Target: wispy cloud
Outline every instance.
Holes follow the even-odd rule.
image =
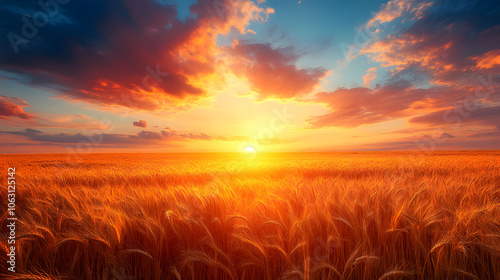
[[[0,119],[6,119],[14,117],[27,120],[35,118],[35,116],[24,112],[23,107],[31,107],[28,103],[23,100],[19,98],[4,96],[0,95]]]
[[[377,72],[376,74],[377,68],[378,67],[371,67],[373,68],[369,68],[366,73],[363,77],[363,83],[364,87],[365,87],[369,88],[374,80],[377,78]]]

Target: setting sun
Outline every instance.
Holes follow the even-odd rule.
[[[257,149],[253,146],[246,146],[244,149],[245,152],[248,153],[253,153],[257,152]]]

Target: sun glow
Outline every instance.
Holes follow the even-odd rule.
[[[256,153],[257,151],[257,149],[253,146],[246,146],[244,149],[245,152],[248,153]]]

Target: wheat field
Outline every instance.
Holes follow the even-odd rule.
[[[500,279],[500,151],[471,151],[467,152],[439,152],[428,154],[392,152],[261,154],[253,156],[241,154],[91,154],[70,158],[63,154],[1,155],[1,166],[7,179],[7,167],[16,167],[17,261],[15,274],[6,272],[8,246],[6,233],[1,235],[2,279],[329,279]],[[7,186],[1,189],[2,234],[7,230]]]

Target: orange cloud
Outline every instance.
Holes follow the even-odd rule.
[[[25,113],[23,107],[29,107],[30,105],[22,99],[13,97],[4,96],[0,95],[0,119],[7,119],[13,117],[17,117],[21,119],[27,119],[25,120],[36,118],[32,114]]]
[[[338,89],[333,92],[321,92],[316,95],[315,102],[325,103],[331,110],[331,112],[323,115],[310,117],[308,121],[310,128],[331,127],[341,127],[350,128],[359,126],[365,124],[377,123],[406,115],[405,111],[409,109],[411,104],[421,98],[412,88],[407,85],[400,86],[388,86],[374,90],[366,88],[342,88]]]
[[[488,69],[500,66],[500,49],[496,49],[491,51],[480,56],[473,58],[477,62],[476,67],[482,69]]]
[[[369,68],[366,73],[363,77],[363,83],[364,87],[370,87],[371,83],[377,78],[377,72],[376,74],[377,67],[371,67],[373,68]]]
[[[386,39],[375,42],[367,46],[360,51],[360,54],[365,54],[372,58],[372,60],[381,63],[382,67],[398,66],[398,69],[403,69],[412,63],[418,63],[423,66],[427,67],[431,70],[438,71],[444,69],[443,65],[436,63],[439,58],[445,56],[452,43],[435,46],[427,43],[425,38],[406,34],[396,37],[389,35]]]
[[[423,13],[434,3],[430,2],[424,2],[412,0],[391,0],[386,4],[382,6],[382,9],[375,14],[365,26],[372,27],[381,24],[387,23],[405,15],[410,14],[414,15],[414,17],[418,18],[422,17]]]
[[[384,23],[392,21],[397,18],[401,16],[404,12],[408,10],[410,6],[411,0],[392,0],[385,4],[381,10],[377,12],[373,18],[367,23],[368,26],[372,26],[378,23]]]
[[[295,66],[299,56],[295,54],[292,48],[280,48],[274,49],[268,44],[238,44],[229,49],[231,56],[232,70],[239,76],[247,78],[251,85],[251,89],[257,93],[260,99],[271,98],[276,98],[287,99],[302,96],[312,92],[316,86],[320,83],[321,79],[326,76],[327,71],[321,67],[305,69],[301,69]]]
[[[317,94],[313,101],[326,104],[331,111],[325,115],[313,116],[308,119],[309,128],[336,127],[352,128],[367,124],[372,124],[415,115],[439,109],[447,106],[451,106],[455,100],[463,100],[470,94],[474,94],[474,88],[460,87],[447,87],[443,86],[424,89],[417,88],[411,83],[405,80],[396,80],[398,79],[386,83],[382,86],[378,86],[373,89],[363,87],[353,88],[340,88],[332,92],[322,92]]]

